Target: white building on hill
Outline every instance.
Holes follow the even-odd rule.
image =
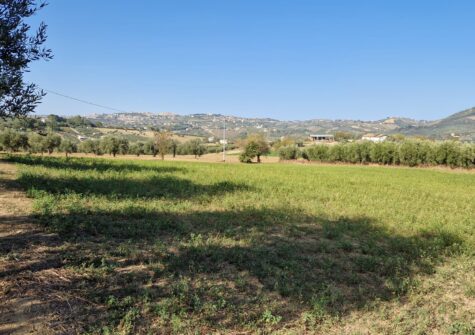
[[[382,134],[366,134],[362,136],[362,140],[365,140],[377,143],[378,142],[382,142],[386,140],[387,138],[387,136]]]
[[[334,140],[334,136],[329,134],[317,134],[313,135],[309,135],[309,139],[314,142],[333,142]]]

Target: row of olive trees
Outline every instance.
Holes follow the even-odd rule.
[[[151,155],[155,156],[160,155],[163,160],[166,154],[181,155],[192,155],[198,157],[206,153],[206,147],[200,139],[193,139],[184,143],[179,143],[171,138],[171,133],[164,131],[156,133],[154,139],[146,142],[138,142],[130,143],[127,139],[114,136],[107,136],[100,139],[89,139],[77,144],[71,141],[51,132],[46,135],[42,135],[32,132],[28,133],[20,132],[10,129],[6,129],[0,133],[0,150],[10,151],[8,152],[25,151],[32,153],[46,153],[50,154],[56,151],[63,152],[67,155],[74,152],[99,155],[109,154],[115,157],[118,154],[122,155],[126,154],[141,155]]]
[[[53,133],[49,133],[43,136],[36,133],[24,133],[9,129],[0,132],[0,149],[7,151],[14,152],[22,150],[34,153],[47,153],[51,154],[55,151],[63,152],[67,155],[77,150],[75,143],[67,139],[62,139],[60,136]]]
[[[471,168],[475,167],[475,145],[473,144],[450,141],[435,142],[420,140],[406,140],[399,142],[392,142],[388,141],[379,143],[375,143],[366,141],[347,143],[343,143],[332,145],[313,145],[300,151],[296,146],[287,146],[279,149],[279,156],[281,160],[291,160],[301,157],[310,161],[329,162],[359,163],[361,164],[372,163],[384,165],[395,165],[418,166],[441,165],[456,167]]]

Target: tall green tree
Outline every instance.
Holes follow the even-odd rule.
[[[169,142],[169,152],[171,152],[174,159],[176,157],[178,146],[179,144],[177,140],[171,139]]]
[[[62,141],[59,147],[59,150],[64,153],[65,153],[66,158],[67,158],[69,154],[77,151],[77,147],[75,143],[68,139]]]
[[[89,154],[89,153],[93,153],[97,155],[101,153],[100,146],[100,140],[88,139],[78,144],[78,151]]]
[[[261,161],[261,156],[269,153],[270,149],[269,143],[265,138],[263,134],[251,134],[246,138],[245,142],[244,151],[246,154],[246,156],[252,155],[251,159],[257,156],[257,162],[260,163]]]
[[[120,141],[118,138],[111,136],[107,136],[102,139],[100,145],[101,149],[104,153],[108,153],[115,157],[120,150]]]
[[[171,131],[166,130],[162,130],[160,131],[156,131],[154,137],[154,141],[155,147],[158,151],[159,154],[161,158],[161,160],[164,160],[165,155],[169,153],[170,151],[170,146],[172,135]]]
[[[0,143],[3,148],[12,152],[17,151],[21,149],[28,149],[28,138],[26,134],[9,129],[7,129],[0,133]]]
[[[131,144],[129,148],[129,153],[137,156],[137,157],[145,153],[144,147],[144,143],[142,142],[138,142]]]
[[[33,132],[28,134],[28,144],[31,152],[36,153],[40,153],[42,154],[47,151],[46,144],[46,143],[44,138],[45,137]]]
[[[154,141],[155,140],[152,140],[145,142],[144,147],[144,153],[146,154],[150,154],[154,156],[152,157],[156,157],[158,150]]]
[[[47,37],[46,32],[46,25],[41,22],[36,32],[31,33],[31,27],[25,21],[39,10],[45,6],[45,4],[37,5],[35,0],[2,0],[0,3],[0,117],[14,117],[26,115],[34,111],[35,107],[40,103],[41,99],[45,94],[42,90],[39,90],[35,84],[29,83],[25,83],[23,76],[29,69],[30,63],[41,59],[48,60],[52,58],[52,51],[43,47]]]
[[[59,147],[61,143],[61,138],[60,136],[50,132],[51,133],[48,133],[44,139],[46,151],[50,154],[54,152],[53,151]]]
[[[119,154],[126,155],[129,151],[129,142],[128,140],[124,138],[120,138],[119,141]]]

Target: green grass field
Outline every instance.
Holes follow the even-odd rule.
[[[13,158],[19,165],[19,181],[34,200],[34,210],[40,221],[59,234],[64,241],[61,266],[74,272],[77,278],[68,288],[94,304],[85,304],[84,311],[93,316],[84,328],[90,333],[176,333],[180,334],[231,333],[332,334],[475,334],[475,173],[439,170],[353,166],[330,166],[281,164],[253,165],[91,159],[29,158],[25,156]]]

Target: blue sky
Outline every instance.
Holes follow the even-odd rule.
[[[52,61],[33,64],[27,79],[45,88],[83,99],[129,111],[143,112],[208,113],[286,119],[328,118],[333,119],[379,119],[389,116],[403,116],[420,119],[437,119],[475,105],[475,1],[401,0],[386,1],[300,0],[193,0],[143,1],[50,0],[49,6],[38,13],[32,24],[42,20],[48,24],[48,47],[52,48],[55,56]],[[107,111],[49,94],[38,109],[39,114],[53,113],[67,115],[98,113]]]

